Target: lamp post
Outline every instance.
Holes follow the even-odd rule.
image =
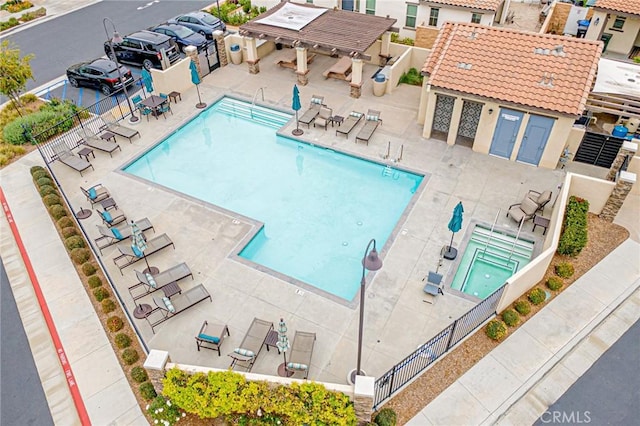
[[[360,293],[359,331],[358,341],[357,364],[356,368],[350,372],[348,378],[351,384],[355,383],[356,376],[362,374],[361,365],[361,359],[363,335],[364,317],[365,287],[366,282],[365,278],[367,270],[374,271],[381,269],[383,262],[378,256],[375,239],[371,239],[368,244],[365,250],[364,256],[362,260],[362,273]]]
[[[122,41],[122,38],[118,32],[113,21],[106,17],[103,20],[103,24],[109,47],[111,53],[112,59],[115,63],[119,78],[123,86],[123,90],[127,101],[128,106],[131,112],[131,116],[129,120],[132,124],[136,122],[140,119],[135,115],[128,93],[124,78],[120,69],[120,65],[117,59],[113,46],[114,41],[118,43]],[[107,29],[107,22],[109,22],[113,28],[113,36],[109,38],[109,33]]]

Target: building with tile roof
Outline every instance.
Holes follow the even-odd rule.
[[[594,7],[594,13],[591,19],[585,38],[593,40],[603,40],[605,56],[613,59],[630,60],[636,57],[640,57],[640,0],[597,0]]]
[[[583,113],[588,95],[594,80],[602,47],[601,42],[555,35],[534,33],[465,23],[445,23],[422,70],[425,80],[418,121],[424,124],[423,136],[441,138],[451,145],[460,144],[471,146],[473,150],[542,167],[554,168],[572,131],[574,120]]]

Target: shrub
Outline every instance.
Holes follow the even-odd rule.
[[[50,194],[57,194],[57,190],[53,186],[49,185],[46,185],[39,188],[39,192],[41,196],[42,197],[43,197]]]
[[[43,200],[44,204],[48,207],[61,203],[61,199],[60,198],[57,194],[53,193],[46,195],[43,198]]]
[[[496,319],[492,319],[486,326],[485,331],[488,337],[493,340],[500,341],[506,336],[507,332],[507,328],[504,322]]]
[[[154,421],[164,425],[170,426],[174,424],[185,415],[176,405],[171,403],[171,401],[162,396],[156,396],[148,407],[147,412]],[[262,424],[269,424],[265,422]]]
[[[524,299],[523,299],[516,301],[514,304],[514,308],[520,315],[524,316],[528,315],[531,311],[531,307],[529,302]]]
[[[140,385],[139,390],[141,395],[145,400],[149,401],[155,398],[156,398],[157,394],[153,386],[150,382],[145,382]]]
[[[45,172],[45,175],[49,176],[48,175],[44,167],[40,166],[33,166],[30,168],[30,172],[33,178],[36,179],[35,174],[37,172]]]
[[[46,9],[42,7],[32,12],[25,12],[25,13],[21,15],[20,19],[22,22],[26,22],[30,21],[39,17],[46,16]]]
[[[81,236],[77,235],[65,239],[65,244],[66,248],[70,251],[77,248],[84,248],[85,244],[84,240]]]
[[[8,11],[10,13],[16,13],[29,8],[33,7],[32,3],[28,1],[18,0],[9,0],[0,6],[0,9]]]
[[[109,292],[106,288],[102,287],[98,287],[93,290],[93,294],[97,301],[101,302],[111,296]]]
[[[101,278],[98,276],[94,275],[94,276],[89,277],[88,282],[89,287],[93,289],[101,286],[102,284]]]
[[[546,281],[546,285],[550,290],[554,291],[558,291],[563,285],[564,284],[562,279],[558,277],[551,277]]]
[[[396,413],[393,409],[389,408],[382,408],[374,418],[374,423],[379,426],[395,426],[397,423],[397,417]]]
[[[60,134],[69,130],[75,125],[73,117],[78,108],[69,101],[61,102],[55,99],[42,105],[39,111],[17,118],[4,126],[3,133],[3,138],[5,142],[14,145],[20,145],[31,142],[28,137],[29,133],[32,135],[41,133],[46,130],[55,129]],[[30,129],[30,132],[25,132],[25,128]],[[51,133],[51,137],[56,136]]]
[[[37,182],[39,178],[50,178],[50,177],[46,170],[42,169],[44,168],[36,169],[32,168],[31,172],[33,180]]]
[[[512,309],[508,309],[503,312],[501,316],[503,321],[507,326],[512,327],[518,324],[520,320],[519,315]]]
[[[575,272],[574,267],[571,263],[567,262],[562,262],[554,266],[555,272],[559,277],[563,278],[567,278],[571,277],[574,273]]]
[[[71,251],[70,256],[74,263],[78,265],[81,265],[86,262],[90,259],[91,253],[89,249],[85,248],[76,248],[72,250]]]
[[[122,358],[124,362],[128,365],[132,365],[133,364],[139,360],[139,355],[137,351],[133,348],[126,348],[122,353]]]
[[[73,226],[69,226],[71,227],[66,227],[61,230],[63,231],[61,231],[64,238],[66,239],[72,236],[78,235],[78,230]]]
[[[5,30],[11,28],[20,24],[20,23],[15,17],[11,17],[6,21],[0,22],[0,31],[4,31]]]
[[[107,319],[107,325],[108,329],[112,332],[116,332],[121,330],[124,326],[124,322],[123,321],[120,317],[116,316],[112,316]]]
[[[131,339],[127,334],[123,333],[118,333],[115,337],[115,342],[117,347],[121,349],[128,348],[131,344]]]
[[[135,382],[140,383],[144,382],[148,380],[148,376],[146,371],[143,367],[137,366],[132,368],[131,373],[130,373],[132,378]]]
[[[75,226],[75,222],[70,217],[66,216],[65,216],[56,221],[58,222],[57,223],[60,228],[64,228],[68,227]]]
[[[529,292],[527,296],[528,300],[534,305],[538,305],[542,303],[546,300],[546,293],[540,288],[536,287]]]
[[[67,211],[62,205],[58,204],[56,205],[50,206],[50,210],[49,210],[51,215],[56,221],[65,216],[67,216]]]
[[[116,305],[114,301],[112,299],[108,298],[103,300],[102,299],[101,305],[103,313],[107,314],[112,312],[116,309]]]
[[[36,183],[38,187],[49,186],[54,186],[53,181],[53,180],[48,177],[42,177],[38,179],[37,178]]]
[[[93,263],[89,262],[83,263],[81,268],[84,275],[88,277],[95,274],[96,272],[96,268]]]
[[[421,86],[422,84],[423,78],[416,68],[410,68],[408,72],[403,74],[400,78],[399,83],[403,83],[412,85]]]
[[[578,197],[570,196],[565,213],[562,235],[559,240],[557,252],[562,255],[575,256],[580,253],[587,243],[587,215],[589,208],[589,202]]]

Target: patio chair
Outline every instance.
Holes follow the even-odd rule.
[[[366,115],[366,119],[365,124],[359,132],[356,137],[355,142],[362,141],[368,145],[369,140],[375,131],[382,121],[380,118],[380,113],[381,112],[369,109]]]
[[[141,101],[142,103],[142,99],[141,95],[136,95],[131,98],[131,102],[132,102],[135,108],[139,108],[139,105]]]
[[[317,334],[309,332],[296,331],[291,348],[289,358],[286,367],[287,371],[293,372],[294,374],[298,372],[302,373],[304,379],[308,379],[309,370],[315,342]]]
[[[339,133],[344,134],[347,139],[349,134],[360,121],[365,114],[360,112],[352,111],[349,115],[344,121],[336,130],[336,137]]]
[[[328,69],[323,72],[323,76],[326,78],[333,78],[347,81],[351,81],[351,77],[352,61],[351,57],[347,56],[343,56]]]
[[[115,142],[107,140],[101,138],[93,132],[88,129],[77,130],[76,133],[81,140],[82,140],[84,144],[92,148],[108,153],[112,157],[113,152],[117,149],[121,150],[120,146]]]
[[[110,113],[103,114],[101,117],[104,123],[100,130],[106,130],[118,136],[124,137],[128,139],[131,144],[134,136],[142,137],[138,131],[122,125],[118,123],[114,116]]]
[[[332,109],[322,106],[324,107],[321,107],[318,115],[314,121],[314,127],[316,127],[316,125],[324,127],[325,131],[327,128],[327,126],[333,114]]]
[[[204,321],[200,329],[198,334],[195,338],[197,345],[197,349],[199,352],[201,348],[209,349],[217,351],[220,357],[221,353],[220,349],[226,334],[226,336],[231,336],[227,325],[209,324],[208,321]]]
[[[434,303],[438,295],[444,295],[443,289],[443,285],[442,281],[443,277],[442,275],[436,272],[429,271],[428,275],[422,280],[427,282],[426,283],[423,290],[426,295],[430,296],[429,300],[424,300],[425,302],[430,303]]]
[[[543,215],[545,206],[549,203],[552,197],[552,191],[547,190],[542,192],[541,193],[533,190],[529,190],[526,196],[533,201],[539,206],[535,212],[540,211]]]
[[[81,190],[86,197],[89,202],[90,200],[92,206],[97,203],[101,201],[110,197],[110,194],[106,187],[101,184],[97,184],[87,189],[81,186],[80,187]]]
[[[179,281],[189,276],[193,279],[193,275],[187,264],[183,262],[155,275],[147,274],[134,270],[136,276],[139,281],[138,283],[128,288],[130,294],[134,301],[161,289],[166,285],[170,283]]]
[[[155,327],[169,319],[185,311],[191,307],[207,299],[212,300],[211,296],[202,283],[185,292],[172,298],[154,296],[153,299],[156,306],[145,318],[151,327],[154,334],[155,332]]]
[[[265,344],[268,334],[274,327],[272,322],[254,318],[239,347],[228,355],[233,359],[229,368],[232,369],[236,367],[244,368],[248,373],[253,366],[262,348]]]
[[[79,157],[75,156],[63,141],[62,142],[56,143],[52,145],[52,149],[54,153],[53,159],[56,159],[67,166],[72,168],[80,173],[82,177],[82,172],[90,167],[94,170],[92,164],[88,161]]]
[[[535,214],[538,210],[539,206],[536,202],[525,196],[522,202],[511,205],[508,209],[506,216],[511,218],[515,221],[520,224],[533,218]]]
[[[164,233],[150,240],[146,241],[147,245],[147,249],[139,256],[136,254],[130,244],[121,244],[117,246],[120,255],[112,259],[118,268],[123,276],[122,269],[135,263],[145,257],[147,257],[171,245],[175,250],[175,245],[167,235]]]
[[[104,210],[102,211],[98,210],[98,214],[99,213],[104,224],[110,228],[121,223],[126,220],[126,216],[123,212],[119,210],[109,211]]]
[[[321,108],[324,106],[324,97],[313,95],[311,99],[310,106],[308,110],[299,118],[298,122],[305,124],[310,127],[311,122],[313,122],[319,113]]]
[[[97,226],[100,236],[94,240],[101,253],[102,249],[106,248],[131,236],[131,226],[119,228],[114,227],[108,228],[98,225]],[[147,217],[135,222],[142,232],[152,229],[155,233],[155,229]]]

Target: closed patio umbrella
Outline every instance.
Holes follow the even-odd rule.
[[[460,231],[461,227],[462,227],[463,215],[464,210],[461,201],[454,207],[453,214],[448,224],[448,228],[452,233],[451,243],[444,254],[444,259],[452,260],[456,258],[457,254],[457,250],[452,247],[453,241],[454,236],[456,232]]]
[[[303,134],[303,130],[299,129],[298,112],[301,108],[301,104],[299,94],[299,90],[295,84],[294,85],[293,89],[292,108],[296,114],[296,129],[292,130],[292,134],[298,136]]]
[[[141,72],[141,76],[144,87],[145,88],[147,93],[151,94],[152,91],[153,93],[153,79],[151,73],[145,68],[143,68]]]
[[[282,352],[284,357],[284,363],[278,367],[278,375],[285,377],[291,377],[294,373],[286,368],[287,363],[286,358],[286,352],[290,346],[287,335],[286,336],[287,328],[286,324],[283,318],[281,318],[279,323],[278,330],[278,341],[276,345],[280,352]]]
[[[197,67],[193,59],[190,63],[191,79],[193,84],[196,85],[197,92],[198,94],[198,98],[199,102],[196,104],[196,108],[201,109],[205,108],[207,103],[203,103],[201,100],[199,89],[199,85],[201,82],[200,77],[198,73]]]
[[[131,233],[132,243],[131,247],[134,253],[138,257],[143,257],[145,261],[147,268],[142,272],[147,273],[152,275],[156,274],[160,271],[157,268],[149,266],[148,261],[144,252],[147,248],[146,241],[144,235],[138,226],[134,221],[131,221]]]

